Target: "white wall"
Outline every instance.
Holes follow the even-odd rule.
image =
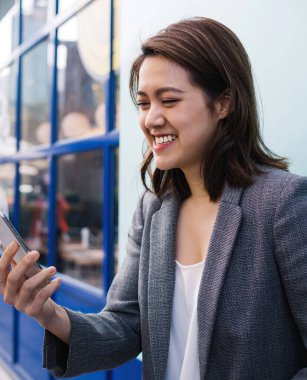
[[[137,113],[129,97],[128,79],[131,62],[139,52],[140,42],[169,24],[186,17],[203,16],[215,19],[223,23],[235,32],[247,50],[253,67],[257,95],[259,100],[260,116],[264,140],[267,146],[275,153],[289,158],[291,162],[290,171],[307,176],[307,131],[304,112],[307,108],[307,45],[305,39],[307,35],[307,25],[306,21],[307,7],[307,0],[206,0],[157,0],[153,1],[122,0],[120,13],[121,45],[120,57],[121,67],[120,97],[121,111],[119,206],[119,243],[120,261],[125,255],[125,247],[127,236],[136,202],[143,189],[140,181],[139,166],[142,159],[142,134],[138,126]]]

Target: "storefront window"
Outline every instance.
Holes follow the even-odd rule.
[[[59,13],[61,13],[69,9],[70,10],[74,9],[75,8],[82,3],[82,0],[59,0]]]
[[[15,153],[16,151],[15,124],[16,105],[17,73],[17,64],[15,63],[0,71],[0,155],[3,156]]]
[[[46,265],[48,226],[48,202],[49,180],[49,162],[46,158],[42,160],[28,161],[21,162],[20,167],[20,184],[19,188],[21,205],[20,222],[20,229],[21,235],[31,250],[38,250],[41,256],[39,262]]]
[[[5,213],[12,221],[14,202],[14,192],[15,170],[15,164],[1,164],[0,167],[0,205],[2,205],[1,211]]]
[[[110,27],[109,12],[110,2],[105,0],[96,0],[60,27],[58,31],[58,56],[57,60],[58,80],[57,86],[59,111],[58,115],[59,139],[81,138],[104,133],[106,129],[105,94],[105,88],[109,73],[110,35]]]
[[[102,265],[104,254],[102,249],[103,245],[102,225],[103,163],[103,157],[101,149],[89,152],[62,156],[58,158],[57,227],[57,250],[58,262],[57,266],[60,271],[70,276],[99,288],[102,288]]]
[[[23,41],[27,39],[32,37],[38,30],[46,24],[50,19],[54,13],[55,9],[55,0],[22,0],[22,10],[23,32]]]
[[[34,145],[45,144],[50,143],[50,104],[49,106],[51,80],[50,79],[50,70],[48,69],[47,58],[48,42],[44,41],[35,47],[22,57],[22,111],[21,115],[22,119],[22,125],[21,134],[22,140],[20,145],[22,150]]]
[[[11,55],[12,51],[18,46],[18,35],[19,31],[18,18],[18,6],[17,2],[9,1],[1,3],[0,8],[0,27],[1,45],[0,64],[0,68],[5,64],[6,64]],[[5,36],[5,38],[2,37]]]

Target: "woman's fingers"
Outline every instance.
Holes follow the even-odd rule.
[[[8,275],[10,271],[10,265],[12,261],[14,256],[18,250],[19,246],[14,240],[4,251],[0,259],[0,293],[4,294],[3,293],[6,285]]]
[[[48,284],[48,280],[56,273],[56,267],[50,267],[41,271],[36,275],[25,281],[20,288],[18,296],[16,297],[15,304],[16,309],[24,312],[29,304],[30,304],[40,289],[44,288]]]
[[[25,312],[27,315],[37,319],[41,318],[43,314],[50,315],[51,313],[50,307],[53,308],[50,304],[50,302],[54,303],[50,298],[53,293],[58,289],[62,281],[58,278],[50,282],[45,286],[39,290],[32,302],[27,305],[25,309]],[[48,300],[50,301],[48,304]]]
[[[37,261],[39,257],[39,253],[36,251],[32,251],[25,255],[22,259],[14,269],[10,271],[7,277],[6,285],[4,293],[4,301],[9,304],[14,305],[20,289],[22,285],[26,279],[25,274],[30,267]]]

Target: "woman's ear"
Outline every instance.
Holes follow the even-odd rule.
[[[232,100],[230,88],[226,88],[216,101],[215,107],[217,115],[219,120],[222,119],[223,119],[228,116],[231,110],[232,102]]]

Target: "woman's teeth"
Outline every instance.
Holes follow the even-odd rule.
[[[175,135],[169,135],[167,136],[159,137],[155,137],[155,142],[157,145],[160,144],[165,144],[169,142],[173,141],[178,137]]]

